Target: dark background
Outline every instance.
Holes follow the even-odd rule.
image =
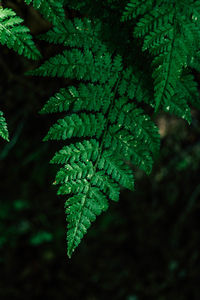
[[[52,184],[57,168],[48,162],[59,148],[56,142],[41,142],[53,121],[55,116],[38,115],[38,112],[49,97],[66,83],[62,80],[25,77],[23,73],[37,66],[37,63],[24,59],[5,47],[0,46],[0,97],[1,109],[7,118],[10,135],[10,144],[0,140],[0,188],[1,192],[0,209],[0,299],[36,299],[40,296],[50,299],[84,299],[88,300],[109,299],[141,300],[145,299],[164,300],[199,300],[200,294],[200,225],[199,217],[200,211],[200,113],[192,109],[193,120],[190,127],[185,121],[162,114],[158,115],[156,121],[159,127],[162,141],[160,156],[156,162],[152,173],[149,177],[139,170],[134,170],[136,179],[134,193],[122,189],[120,203],[111,203],[109,211],[98,218],[70,260],[66,254],[66,224],[64,210],[64,197],[58,197]],[[26,6],[20,1],[5,1],[7,6],[12,7],[25,21],[34,35],[47,30],[50,25],[42,19],[36,11]],[[58,49],[41,42],[37,45],[45,58],[55,53]]]

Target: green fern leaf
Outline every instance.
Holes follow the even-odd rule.
[[[92,187],[89,191],[87,195],[83,194],[76,195],[72,197],[66,201],[66,208],[68,227],[68,232],[67,236],[68,244],[68,255],[70,258],[74,250],[79,244],[84,235],[87,231],[93,221],[95,221],[96,217],[108,209],[108,201],[105,195],[96,188]]]
[[[109,72],[103,80],[100,76],[95,78],[97,82],[95,91],[93,83],[81,84],[76,88],[71,86],[67,89],[63,89],[48,101],[44,107],[43,112],[61,111],[71,111],[75,113],[65,117],[52,126],[45,139],[67,139],[73,137],[95,137],[96,139],[85,141],[67,146],[60,150],[54,157],[51,162],[64,164],[64,168],[59,171],[55,183],[61,185],[58,192],[60,194],[77,194],[75,206],[78,210],[78,214],[84,214],[91,200],[90,191],[94,188],[99,191],[100,195],[107,195],[108,199],[116,201],[119,199],[119,185],[133,190],[133,175],[123,158],[131,162],[149,173],[152,167],[152,156],[157,146],[152,146],[159,144],[159,138],[156,127],[152,133],[145,131],[147,128],[146,122],[152,124],[149,118],[140,116],[141,111],[137,111],[136,107],[132,104],[130,109],[135,110],[135,114],[127,121],[125,116],[123,120],[119,117],[120,111],[126,113],[128,98],[126,97],[126,101],[114,98],[120,81],[119,74],[121,71],[120,59],[117,57],[110,61],[110,56],[105,54],[105,57],[109,57],[106,68]],[[71,241],[72,235],[68,232],[68,255],[70,256],[80,241],[85,232],[82,226],[84,221],[81,216],[79,223],[74,223],[78,229],[74,229],[72,225],[68,225],[73,233],[73,241]],[[96,55],[96,63],[90,64],[90,73],[98,72],[98,65],[101,64],[102,55]],[[135,121],[135,131],[139,130],[136,136],[132,135],[127,130],[133,130],[133,126],[129,124],[135,118],[141,119],[138,128]],[[95,81],[88,71],[84,78]],[[96,107],[91,106],[92,99],[96,103]],[[116,121],[124,123],[120,127]],[[113,111],[116,111],[117,115],[113,117]],[[107,76],[112,74],[112,80]],[[81,113],[85,109],[88,113]],[[84,201],[80,200],[83,194]],[[68,223],[71,219],[68,216]],[[55,111],[53,108],[55,102]],[[144,144],[141,146],[142,140]],[[78,194],[82,194],[79,198]],[[156,132],[154,137],[153,132]]]
[[[70,50],[64,50],[63,54],[59,54],[49,60],[42,65],[37,69],[26,74],[31,75],[44,76],[54,77],[75,78],[79,80],[84,78],[84,80],[90,80],[94,82],[100,81],[101,83],[107,80],[111,72],[110,68],[111,58],[110,54],[100,51],[96,57],[94,58],[91,50],[85,49],[83,53],[80,49],[74,49]]]
[[[200,108],[200,97],[198,89],[198,85],[195,81],[193,75],[185,71],[178,82],[176,88],[176,92],[175,94],[168,102],[164,103],[163,108],[165,111],[175,115],[184,119],[190,124],[191,122],[191,114],[190,109],[187,103],[191,104],[195,107]]]
[[[66,89],[62,89],[54,96],[50,98],[41,111],[41,113],[49,113],[67,111],[77,112],[83,110],[94,111],[98,111],[103,110],[103,112],[107,110],[106,104],[106,100],[110,95],[111,92],[109,87],[103,88],[101,85],[90,83],[86,85],[81,83],[78,88],[71,86]]]
[[[4,112],[0,111],[0,136],[4,139],[8,141],[9,141],[9,135],[7,127],[7,124],[5,119],[3,115],[3,113]]]
[[[76,143],[69,146],[64,146],[60,151],[56,153],[50,162],[52,163],[59,164],[63,164],[81,161],[83,162],[91,160],[91,161],[95,162],[98,156],[99,148],[99,143],[95,139],[91,139],[89,140],[85,140],[81,142]]]
[[[184,97],[190,104],[198,109],[200,109],[200,95],[198,87],[198,83],[195,80],[193,75],[187,72],[182,76],[178,86],[179,90],[183,93]]]
[[[158,111],[161,104],[165,110],[166,106],[173,113],[175,110],[179,116],[183,115],[188,120],[190,119],[188,113],[184,114],[183,113],[187,106],[187,112],[190,110],[182,99],[181,95],[177,96],[184,106],[180,107],[176,95],[177,85],[180,79],[183,69],[187,67],[188,63],[188,59],[191,55],[194,56],[200,45],[200,26],[198,21],[200,14],[200,7],[198,1],[182,1],[172,2],[156,0],[157,1],[131,1],[127,6],[122,19],[124,20],[128,17],[135,20],[136,24],[134,31],[134,37],[143,39],[143,45],[142,50],[147,51],[154,57],[152,65],[153,71],[155,98],[155,111]],[[179,113],[178,110],[177,104],[179,107]]]
[[[63,8],[63,0],[56,0],[58,1],[50,0],[25,0],[25,2],[29,5],[33,5],[34,8],[39,10],[44,17],[48,19],[54,24],[62,23],[64,21],[65,17],[65,12]]]
[[[157,129],[148,116],[144,115],[142,110],[138,109],[134,103],[129,103],[130,99],[141,98],[145,93],[141,93],[142,88],[137,88],[141,79],[141,73],[138,79],[138,73],[134,74],[132,68],[124,69],[121,56],[111,54],[98,38],[98,29],[89,20],[81,21],[77,19],[72,22],[66,22],[65,25],[75,38],[73,43],[68,39],[56,38],[54,34],[46,39],[58,43],[64,43],[64,45],[75,47],[55,56],[35,70],[30,72],[33,75],[70,78],[82,81],[76,86],[71,85],[66,88],[61,88],[54,96],[50,98],[41,111],[43,113],[66,112],[67,116],[59,120],[50,129],[44,140],[65,140],[77,138],[81,141],[65,146],[53,156],[51,163],[63,165],[58,172],[54,184],[59,184],[58,194],[69,195],[66,202],[68,226],[68,253],[70,257],[95,218],[108,207],[108,200],[119,201],[120,186],[133,190],[134,180],[131,168],[135,166],[139,167],[149,174],[152,168],[153,156],[157,154],[159,146],[159,137]],[[101,45],[93,48],[91,37],[87,34],[91,32],[96,40],[94,45]],[[83,30],[87,24],[88,30],[84,35],[79,32]],[[131,85],[125,84],[131,75]],[[78,35],[80,38],[80,45]]]
[[[44,139],[44,141],[46,141],[50,139],[53,140],[65,140],[71,138],[72,136],[77,137],[83,137],[81,136],[88,137],[96,136],[98,137],[102,132],[104,128],[105,121],[104,116],[100,113],[95,115],[93,114],[87,114],[83,113],[78,116],[77,114],[74,114],[70,116],[66,116],[65,118],[58,120],[57,124],[53,125],[50,129],[47,135]]]
[[[103,8],[88,0],[82,2],[73,0],[26,0],[24,1],[40,11],[42,15],[54,25],[48,32],[39,36],[41,40],[66,47],[64,51],[46,61],[38,68],[28,73],[29,75],[55,77],[67,79],[68,85],[61,88],[49,99],[40,112],[45,113],[62,113],[62,117],[51,126],[43,141],[57,140],[67,144],[52,156],[50,163],[60,165],[53,184],[58,186],[58,195],[64,195],[66,200],[68,255],[70,257],[98,215],[107,210],[110,200],[117,202],[120,196],[120,187],[134,190],[134,169],[139,168],[148,174],[151,172],[154,160],[158,154],[160,146],[160,139],[157,127],[146,113],[147,104],[157,112],[160,107],[165,111],[191,122],[191,115],[188,103],[200,108],[198,85],[188,67],[200,70],[200,5],[198,0],[179,1],[155,0],[130,0],[120,21],[133,20],[125,29],[118,19],[122,12],[120,0],[108,0],[103,2]],[[35,59],[38,53],[26,28],[21,25],[22,20],[10,10],[0,10],[0,42],[28,57]],[[66,3],[70,9],[80,10],[81,18],[66,19],[64,7]],[[0,135],[8,139],[7,127],[2,112],[0,112]],[[130,40],[129,33],[133,28],[134,48],[130,51]],[[112,32],[111,28],[116,25],[120,32]],[[139,108],[137,102],[145,104],[143,108]],[[121,41],[121,45],[117,45],[117,39]],[[93,15],[93,21],[88,17]]]
[[[29,30],[27,27],[21,24],[23,21],[20,17],[16,16],[16,14],[13,10],[6,8],[5,9],[1,7],[0,8],[0,43],[3,45],[7,45],[7,47],[12,49],[19,53],[17,54],[23,55],[28,58],[35,60],[40,58],[40,54],[33,41]]]

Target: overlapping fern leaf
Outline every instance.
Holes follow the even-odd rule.
[[[35,9],[38,9],[43,16],[54,24],[61,23],[65,18],[65,13],[63,7],[63,0],[56,0],[58,1],[52,0],[25,0],[25,1],[28,5],[32,5]]]
[[[28,58],[35,60],[40,57],[40,53],[33,42],[32,37],[29,30],[26,26],[22,25],[23,20],[19,17],[16,14],[12,9],[4,8],[0,7],[0,44],[5,45],[9,48],[15,50],[18,54],[23,55]],[[4,138],[4,139],[8,141],[8,132],[6,122],[2,112],[0,112],[0,136]]]
[[[62,164],[54,183],[59,185],[58,194],[67,195],[66,208],[68,227],[67,237],[68,243],[68,256],[70,257],[97,216],[108,208],[109,200],[119,201],[120,185],[133,191],[134,181],[131,165],[137,166],[149,174],[152,168],[153,158],[159,150],[159,137],[157,128],[147,115],[130,100],[141,96],[137,89],[139,78],[135,78],[135,82],[132,82],[131,86],[124,86],[124,80],[132,70],[124,67],[121,56],[110,53],[106,47],[98,39],[98,29],[87,19],[81,21],[76,18],[72,21],[66,21],[65,25],[68,29],[64,39],[54,36],[50,37],[49,33],[42,38],[73,47],[51,58],[37,69],[30,73],[33,75],[61,77],[78,80],[76,85],[70,85],[65,88],[61,88],[56,94],[49,99],[42,109],[41,113],[51,113],[66,112],[65,116],[57,121],[50,129],[44,140],[62,140],[68,143],[52,157],[51,163]],[[50,32],[57,32],[62,29],[55,28]]]
[[[0,111],[0,136],[4,139],[8,141],[9,141],[9,135],[7,127],[7,124],[2,111]]]
[[[29,30],[26,26],[22,25],[23,20],[19,17],[16,14],[12,9],[0,7],[0,44],[5,45],[9,48],[13,49],[21,55],[21,54],[30,59],[36,60],[36,59],[40,58],[40,54],[33,41]]]
[[[122,20],[132,19],[135,21],[134,30],[134,37],[138,38],[142,38],[143,42],[142,51],[148,51],[153,57],[153,71],[155,98],[155,110],[157,111],[160,105],[170,110],[170,103],[177,99],[177,95],[180,91],[178,86],[183,69],[187,68],[190,58],[193,57],[193,65],[197,65],[196,60],[196,54],[199,49],[200,43],[200,5],[199,1],[192,0],[184,1],[164,1],[158,0],[154,1],[150,0],[145,0],[141,1],[137,0],[131,0],[128,4],[123,15]],[[184,100],[183,95],[179,94],[178,97],[178,109],[177,110],[174,105],[172,113],[182,117],[186,117],[184,111],[187,104]],[[181,110],[183,111],[183,115],[181,114]]]

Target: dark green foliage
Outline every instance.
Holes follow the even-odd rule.
[[[50,43],[61,44],[65,46],[76,47],[81,48],[88,47],[92,48],[93,52],[98,49],[101,44],[98,38],[98,34],[100,30],[101,26],[101,22],[96,21],[92,22],[87,18],[80,19],[78,18],[74,18],[73,21],[66,19],[58,26],[54,27],[45,34],[44,35],[40,35],[40,39],[44,40]]]
[[[157,129],[148,116],[144,115],[143,111],[130,102],[128,97],[117,95],[117,90],[124,80],[124,74],[127,74],[128,70],[121,74],[123,68],[121,56],[112,56],[107,52],[105,47],[101,47],[93,55],[89,41],[83,52],[75,48],[64,52],[52,58],[36,70],[31,72],[34,75],[53,76],[82,79],[85,83],[80,83],[77,87],[71,86],[66,89],[62,89],[49,100],[42,110],[42,113],[65,112],[71,111],[71,114],[59,120],[50,129],[44,140],[65,140],[73,137],[86,138],[93,138],[90,140],[86,140],[66,146],[55,155],[51,162],[60,163],[64,165],[57,174],[54,184],[60,184],[58,194],[75,194],[74,196],[70,196],[66,202],[66,207],[68,226],[68,255],[70,256],[91,224],[100,213],[108,208],[108,200],[119,201],[119,184],[132,190],[134,185],[132,172],[127,165],[128,160],[149,174],[152,167],[152,155],[157,153],[159,148],[159,138]],[[129,93],[135,98],[136,85],[129,86]]]
[[[191,117],[189,104],[199,107],[199,94],[197,85],[191,72],[191,68],[199,69],[199,40],[200,36],[199,17],[200,7],[197,1],[175,1],[171,2],[155,0],[132,1],[127,5],[121,21],[131,20],[131,22],[124,23],[119,21],[125,6],[124,1],[102,1],[81,1],[24,0],[40,11],[53,25],[47,33],[39,35],[39,39],[65,48],[62,52],[51,57],[34,70],[27,73],[36,76],[63,78],[63,82],[69,81],[67,86],[62,87],[47,101],[40,113],[62,113],[62,115],[50,129],[43,141],[57,140],[67,144],[51,158],[51,163],[61,164],[53,184],[59,185],[58,194],[67,197],[65,205],[68,225],[67,239],[68,243],[68,256],[70,257],[97,216],[108,208],[110,200],[118,201],[121,187],[133,190],[134,186],[133,168],[138,168],[150,175],[154,159],[158,156],[160,144],[158,129],[148,114],[153,109],[157,112],[160,107],[165,111],[191,122]],[[69,19],[66,18],[63,5],[75,11]],[[134,40],[129,34],[134,30]]]
[[[135,37],[145,36],[143,50],[149,50],[150,54],[154,56],[152,67],[155,87],[155,102],[153,99],[148,76],[138,69],[136,65],[127,67],[123,64],[121,55],[114,55],[102,40],[101,32],[102,28],[100,19],[76,18],[58,23],[49,32],[39,37],[49,42],[71,47],[46,61],[37,69],[28,74],[64,78],[78,81],[78,85],[60,89],[46,104],[41,113],[66,112],[67,116],[59,120],[50,129],[44,140],[65,140],[75,138],[81,138],[80,142],[72,143],[57,152],[51,162],[64,165],[58,172],[54,184],[60,184],[58,194],[69,194],[66,204],[68,227],[68,253],[70,257],[91,224],[100,213],[108,208],[108,199],[117,201],[119,197],[119,189],[120,185],[133,190],[133,175],[127,164],[131,164],[140,168],[149,174],[152,168],[153,158],[159,151],[159,137],[156,127],[142,109],[137,107],[133,100],[148,103],[157,110],[161,103],[164,110],[191,121],[190,112],[187,102],[194,104],[198,98],[197,86],[191,83],[188,88],[186,77],[191,75],[181,73],[182,69],[186,67],[189,56],[196,53],[193,43],[181,40],[181,31],[177,38],[175,19],[180,16],[176,16],[173,5],[158,2],[155,9],[152,1],[132,2],[126,12],[127,17],[131,9],[131,18],[145,15],[135,26]],[[81,10],[79,4],[73,3],[73,8]],[[195,29],[191,29],[194,35],[196,33]],[[189,77],[190,81],[194,82],[192,77]]]
[[[63,7],[63,0],[56,0],[58,1],[52,0],[25,0],[26,3],[30,5],[30,4],[33,5],[34,8],[39,10],[44,17],[48,19],[53,23],[59,23],[63,21],[65,17],[65,13]]]
[[[9,48],[15,50],[18,54],[23,55],[28,58],[35,60],[40,58],[40,52],[36,47],[33,41],[31,36],[30,31],[26,26],[22,25],[23,20],[19,17],[16,14],[12,9],[4,8],[0,7],[0,44],[5,45]],[[0,114],[0,136],[8,141],[8,132],[6,123],[1,111]]]
[[[22,53],[25,57],[36,60],[36,59],[40,58],[40,54],[33,41],[31,36],[30,31],[27,27],[21,24],[24,21],[19,17],[16,14],[13,10],[7,8],[3,9],[4,8],[0,7],[0,43],[3,45],[7,45],[8,47],[13,49],[19,53],[21,55]]]
[[[4,139],[8,141],[9,141],[9,135],[7,127],[6,121],[3,115],[3,113],[4,112],[0,111],[0,136]]]
[[[138,1],[132,0],[127,6],[122,18],[123,21],[129,19],[134,19],[135,23],[133,32],[134,37],[143,39],[142,51],[148,51],[153,57],[152,65],[153,67],[153,72],[155,96],[155,110],[156,112],[161,104],[164,108],[169,107],[168,110],[174,113],[178,116],[183,117],[189,121],[189,110],[183,94],[181,95],[179,88],[177,86],[181,76],[182,70],[188,66],[188,60],[191,56],[194,57],[200,45],[200,28],[198,20],[200,13],[200,6],[199,1],[190,0],[188,1],[146,1]],[[195,66],[195,57],[194,59],[193,66]],[[187,110],[186,114],[184,113],[185,109]],[[179,94],[177,99],[176,93]]]

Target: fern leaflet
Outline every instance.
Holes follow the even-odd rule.
[[[0,111],[0,136],[4,139],[8,141],[9,141],[9,135],[7,127],[6,121],[3,115],[3,113],[4,112]]]

